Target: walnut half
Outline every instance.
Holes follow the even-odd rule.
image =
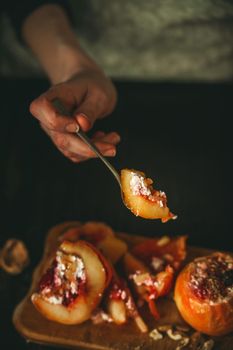
[[[26,247],[22,241],[15,239],[10,239],[8,240],[7,240],[0,252],[0,267],[7,272],[11,274],[18,274],[22,272],[25,267],[29,264],[29,258],[28,251]]]

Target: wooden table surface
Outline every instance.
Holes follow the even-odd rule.
[[[149,329],[148,333],[141,333],[136,326],[133,320],[129,320],[125,325],[119,326],[105,322],[99,325],[95,325],[90,320],[79,325],[64,325],[45,319],[36,309],[31,301],[31,295],[37,290],[38,284],[46,268],[48,258],[60,243],[59,238],[69,228],[80,224],[74,221],[61,223],[51,228],[48,233],[46,240],[42,259],[41,260],[34,272],[30,288],[26,296],[17,306],[14,311],[13,318],[13,322],[17,330],[26,340],[41,344],[57,346],[63,346],[74,349],[113,350],[152,350],[156,348],[158,350],[178,350],[179,342],[172,340],[164,334],[160,341],[156,341],[150,337],[150,332],[154,329],[162,325],[183,326],[187,325],[180,315],[173,299],[173,289],[167,297],[161,298],[156,302],[161,318],[157,321],[152,317],[147,306],[139,310]],[[228,346],[233,348],[233,333],[220,337],[211,337],[205,336],[205,341],[213,339],[215,343],[215,349],[221,350],[225,350]],[[204,248],[187,246],[187,254],[184,265],[198,257],[210,254],[214,251]],[[116,233],[117,236],[125,241],[129,250],[136,244],[143,242],[146,238],[142,236],[130,235],[126,233]],[[186,336],[190,337],[195,331],[190,329]],[[192,345],[185,349],[194,350]]]
[[[232,221],[232,145],[233,141],[230,123],[233,113],[232,101],[233,93],[233,85],[171,84],[117,83],[119,94],[119,101],[117,109],[111,117],[98,123],[95,130],[118,130],[122,137],[118,155],[112,162],[117,168],[130,167],[143,170],[154,179],[158,187],[166,191],[170,208],[178,215],[178,219],[164,224],[158,221],[149,221],[134,217],[122,204],[117,184],[106,168],[97,160],[78,165],[72,164],[59,153],[28,112],[28,103],[47,88],[47,83],[42,80],[1,80],[1,85],[0,190],[1,220],[0,231],[0,245],[4,243],[6,239],[14,237],[22,239],[28,247],[31,259],[31,265],[19,276],[9,276],[0,270],[0,344],[19,349],[49,349],[49,347],[26,343],[16,331],[12,324],[12,313],[14,308],[26,293],[30,284],[32,271],[41,257],[45,235],[49,228],[60,222],[68,220],[94,220],[107,221],[115,230],[148,236],[166,234],[188,234],[188,244],[231,251],[233,246]]]

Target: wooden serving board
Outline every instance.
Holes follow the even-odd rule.
[[[80,224],[77,222],[66,222],[52,228],[49,232],[47,238],[43,257],[40,263],[34,272],[31,287],[27,295],[16,308],[13,315],[13,323],[18,331],[26,340],[38,343],[63,347],[81,349],[110,350],[150,350],[154,349],[163,350],[175,350],[178,344],[166,336],[162,339],[157,341],[153,340],[148,334],[142,334],[136,327],[133,321],[130,320],[127,324],[120,326],[110,323],[103,323],[99,325],[95,325],[88,321],[80,325],[63,325],[50,321],[45,318],[36,310],[31,301],[30,298],[36,288],[42,272],[45,268],[47,258],[58,245],[57,237],[68,228]],[[184,325],[185,323],[180,316],[173,300],[172,293],[170,297],[160,299],[157,304],[161,317],[159,321],[155,321],[149,314],[147,310],[140,311],[150,330],[162,325],[168,324],[173,325]],[[214,349],[223,350],[228,350],[233,349],[233,334],[223,337],[215,338],[215,344]],[[187,258],[185,263],[199,256],[207,255],[213,251],[196,247],[188,247]],[[128,235],[124,233],[118,233],[117,235],[125,240],[130,247],[146,239],[145,237]]]

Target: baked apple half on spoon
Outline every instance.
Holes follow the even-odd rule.
[[[47,270],[40,280],[37,292],[32,295],[31,299],[35,307],[48,319],[64,324],[79,324],[89,319],[93,311],[100,302],[104,291],[110,282],[111,278],[111,269],[103,256],[89,243],[82,241],[72,242],[64,241],[56,252],[55,256]]]
[[[124,202],[127,207],[137,216],[148,219],[161,219],[163,223],[171,219],[176,219],[177,216],[171,213],[167,205],[167,198],[165,192],[157,190],[152,187],[153,182],[149,177],[148,179],[143,172],[132,169],[121,169],[121,184]]]

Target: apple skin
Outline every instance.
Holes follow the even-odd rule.
[[[176,280],[174,295],[174,299],[177,307],[181,315],[187,323],[200,332],[213,336],[220,336],[225,335],[233,331],[233,296],[229,301],[225,303],[224,302],[212,305],[210,304],[208,300],[202,300],[195,295],[189,285],[190,277],[192,270],[192,263],[190,263],[180,272]]]
[[[64,241],[59,248],[60,251],[69,254],[76,255],[81,258],[84,264],[86,279],[85,291],[81,293],[67,306],[60,304],[53,304],[48,301],[39,293],[34,293],[31,298],[34,305],[40,313],[48,319],[63,324],[79,324],[89,319],[94,309],[97,307],[101,300],[105,289],[110,282],[111,278],[109,275],[110,267],[108,272],[106,269],[107,260],[101,256],[101,253],[97,251],[95,247],[88,243],[83,241],[72,242]]]
[[[147,196],[141,195],[137,195],[133,194],[132,190],[130,185],[133,173],[135,173],[146,178],[145,174],[139,171],[132,169],[121,169],[121,182],[123,195],[123,199],[125,204],[134,214],[134,215],[139,216],[146,219],[160,219],[165,222],[171,219],[175,219],[177,217],[173,214],[172,214],[166,204],[166,197],[158,196],[158,200],[154,201],[150,200]],[[160,205],[160,202],[163,202],[163,206]]]

